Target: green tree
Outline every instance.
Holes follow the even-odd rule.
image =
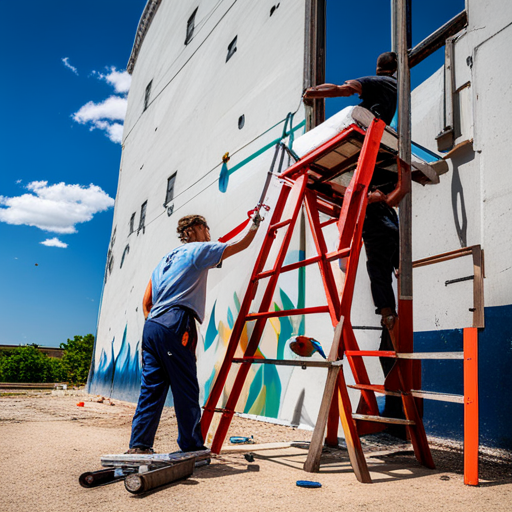
[[[62,367],[66,375],[66,380],[76,384],[82,384],[86,382],[88,375],[91,363],[94,345],[94,337],[91,333],[85,336],[75,336],[72,340],[68,338],[67,343],[61,343],[59,347],[65,350],[62,359]]]

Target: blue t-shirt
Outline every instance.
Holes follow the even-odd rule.
[[[193,310],[201,324],[204,317],[206,296],[207,274],[209,269],[218,266],[227,244],[215,242],[191,242],[183,245],[173,250],[161,260],[153,272],[152,277],[152,299],[153,305],[147,319],[156,318],[173,306],[183,306]]]

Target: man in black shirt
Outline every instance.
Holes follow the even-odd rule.
[[[397,189],[398,174],[376,167],[370,186],[370,191],[363,232],[363,238],[367,255],[367,268],[371,283],[372,294],[376,309],[376,313],[382,315],[382,324],[390,330],[394,327],[396,316],[396,304],[392,286],[392,273],[399,265],[399,236],[397,215],[393,207],[398,204],[407,191],[402,189]],[[397,81],[394,75],[397,69],[396,53],[389,52],[379,55],[377,62],[376,76],[369,76],[347,81],[343,85],[323,84],[307,89],[303,99],[349,96],[357,93],[362,100],[361,106],[371,111],[376,117],[380,117],[386,124],[390,124],[395,113],[397,101]]]
[[[392,284],[393,272],[399,268],[399,231],[397,214],[394,209],[409,190],[402,186],[398,186],[398,174],[376,166],[370,185],[365,221],[363,227],[363,237],[367,258],[367,269],[370,280],[372,295],[376,308],[376,314],[380,314],[383,328],[380,350],[394,350],[390,337],[396,322],[396,304]],[[346,81],[343,85],[323,84],[307,89],[304,94],[304,100],[317,98],[344,97],[358,94],[362,101],[360,105],[370,111],[389,125],[395,113],[397,102],[397,81],[395,76],[397,69],[396,53],[388,52],[380,55],[377,60],[376,75]],[[401,401],[386,400],[385,416],[396,417],[396,413],[401,410]],[[380,358],[384,376],[388,375],[394,363],[392,359]],[[397,433],[402,436],[403,432]]]

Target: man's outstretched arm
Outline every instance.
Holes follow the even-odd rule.
[[[361,83],[356,80],[347,80],[344,85],[327,84],[323,84],[309,88],[305,92],[303,96],[304,100],[320,98],[343,97],[347,97],[356,94],[362,95],[362,88]]]
[[[152,283],[151,279],[150,279],[144,294],[143,301],[143,311],[144,317],[146,320],[148,316],[153,304],[152,303]]]
[[[250,245],[256,234],[260,224],[264,220],[258,213],[253,217],[253,222],[247,234],[239,241],[233,244],[227,246],[223,253],[222,260],[224,260],[229,257],[242,251]]]

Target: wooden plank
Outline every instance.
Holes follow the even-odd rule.
[[[304,89],[321,84],[325,82],[325,40],[326,0],[306,0],[305,41],[304,64]],[[325,117],[325,104],[323,99],[316,99],[306,103],[306,131],[308,131],[324,121]]]
[[[415,46],[409,53],[409,67],[413,67],[418,64],[445,44],[446,39],[460,32],[467,24],[467,14],[465,9],[450,20]]]
[[[352,414],[352,410],[350,400],[348,394],[345,380],[342,369],[338,376],[338,397],[340,418],[344,432],[347,449],[352,467],[357,479],[362,483],[370,483],[372,482],[364,454],[362,450],[360,439],[355,425],[354,418],[357,415]]]
[[[323,395],[308,454],[307,459],[304,465],[304,470],[308,472],[319,472],[321,454],[324,441],[324,436],[332,400],[335,390],[339,372],[341,367],[339,366],[331,366],[328,371]],[[341,338],[344,319],[342,316],[334,331],[333,341],[327,361],[333,362],[337,360],[338,356],[338,350]]]
[[[471,246],[436,255],[431,256],[417,260],[413,262],[413,267],[416,268],[424,266],[438,263],[461,257],[467,256],[472,254],[474,247],[481,247],[479,246]]]
[[[444,393],[433,392],[420,390],[411,390],[411,395],[418,398],[422,398],[429,399],[437,401],[442,401],[454,403],[464,403],[464,395],[459,395]]]
[[[223,445],[221,449],[220,454],[234,454],[272,450],[282,449],[291,447],[297,443],[291,442],[276,442],[272,443],[256,444],[251,444]]]
[[[474,328],[485,328],[484,307],[484,295],[482,251],[480,246],[472,246],[474,276],[473,285],[473,301],[474,299],[473,324]]]
[[[386,390],[383,385],[361,384],[356,384],[354,385],[347,385],[348,388],[360,390],[367,390],[386,395],[393,396],[401,397],[401,392],[395,391]]]
[[[263,358],[250,357],[252,358],[234,358],[232,363],[241,363],[264,364],[272,364],[282,366],[316,367],[327,368],[334,366],[341,366],[343,361],[319,361],[297,360],[261,359]]]
[[[353,420],[365,421],[390,424],[411,425],[415,425],[414,421],[409,420],[405,419],[393,418],[379,416],[359,414],[352,414]]]
[[[405,186],[411,189],[411,176],[410,172],[411,158],[411,110],[410,75],[407,38],[407,22],[408,0],[396,0],[396,27],[397,37],[396,42],[397,46],[396,50],[398,65],[398,156],[405,164],[404,168],[409,168],[409,172],[403,172],[402,179]],[[399,207],[400,241],[400,276],[398,286],[399,300],[412,300],[413,293],[412,280],[412,207],[411,194],[409,191],[401,201]]]
[[[478,485],[479,481],[478,464],[479,438],[479,415],[478,392],[478,328],[465,328],[463,332],[464,340],[464,449],[464,483],[467,485]]]
[[[463,360],[464,356],[463,352],[414,352],[412,353],[397,353],[395,358],[402,359],[415,360],[432,359],[436,359],[440,360],[443,359],[458,359]]]

